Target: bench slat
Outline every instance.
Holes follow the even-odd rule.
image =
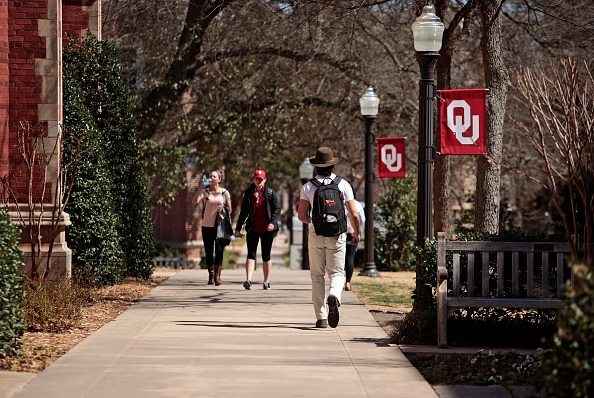
[[[482,252],[482,289],[481,296],[484,297],[488,297],[489,295],[489,252]]]
[[[527,255],[527,297],[530,298],[534,297],[534,253],[532,252],[528,252]]]
[[[453,255],[453,283],[452,287],[453,295],[455,296],[459,296],[460,294],[460,253],[458,252],[454,252]]]
[[[561,295],[561,293],[563,288],[564,280],[564,257],[563,253],[557,253],[556,259],[557,261],[556,266],[557,264],[557,281],[556,296],[558,299]]]
[[[519,253],[517,252],[513,252],[512,255],[512,297],[520,297],[520,290],[519,269]]]
[[[504,256],[504,252],[497,252],[497,297],[504,297],[505,289],[505,275]]]
[[[557,299],[525,298],[499,298],[493,297],[489,298],[477,297],[447,297],[447,308],[478,307],[516,308],[559,308],[562,302],[563,301]]]
[[[474,253],[469,251],[468,256],[468,271],[467,286],[468,296],[471,297],[475,296],[474,286],[475,258]]]
[[[469,251],[501,251],[514,252],[512,251],[525,252],[534,251],[539,252],[543,251],[550,252],[559,252],[570,253],[569,243],[559,242],[544,243],[538,242],[506,242],[484,241],[446,241],[446,250],[450,251],[454,250]]]
[[[549,258],[548,253],[542,253],[542,257],[541,261],[542,265],[542,290],[541,297],[544,298],[549,298]]]

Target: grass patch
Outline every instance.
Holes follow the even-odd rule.
[[[352,291],[365,306],[369,309],[376,309],[387,310],[391,309],[408,310],[412,309],[412,305],[413,301],[411,297],[413,291],[415,287],[415,272],[381,272],[381,277],[376,277],[358,276],[359,270],[356,269],[351,282]]]

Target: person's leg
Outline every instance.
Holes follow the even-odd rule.
[[[256,260],[247,258],[246,261],[246,280],[251,282],[254,270],[255,265],[255,261]]]
[[[224,247],[217,242],[215,237],[214,246],[215,255],[214,262],[214,284],[217,286],[221,284],[221,275],[223,259],[224,251]],[[216,228],[215,230],[215,236],[216,238]]]
[[[350,284],[352,276],[354,272],[354,264],[355,254],[357,250],[357,245],[352,244],[349,239],[349,234],[347,234],[346,250],[345,263],[346,281],[345,286],[345,290],[350,291],[351,289]]]
[[[202,226],[202,234],[205,252],[206,262],[207,266],[214,266],[214,246],[215,242],[216,232],[215,228],[206,227]]]
[[[308,246],[310,269],[310,275],[312,282],[312,299],[315,315],[317,320],[323,319],[327,319],[327,315],[325,299],[325,273],[326,259],[325,255],[324,238],[315,234],[312,227],[308,233]]]
[[[214,265],[217,266],[222,266],[223,262],[224,250],[224,246],[220,245],[215,238],[214,243]]]
[[[262,254],[264,283],[267,284],[269,283],[270,274],[272,266],[271,255],[271,250],[274,238],[275,238],[275,233],[271,231],[271,232],[260,233],[261,239],[261,248]],[[268,288],[270,287],[268,284]]]
[[[346,235],[344,233],[337,237],[327,238],[326,261],[326,271],[328,274],[330,281],[329,295],[335,295],[340,304],[342,291],[344,287],[346,279],[345,268],[346,242]]]
[[[337,327],[339,320],[339,312],[338,308],[341,302],[341,294],[346,281],[345,270],[346,240],[346,233],[344,233],[335,238],[327,238],[326,242],[327,246],[326,251],[326,270],[330,279],[330,287],[327,300],[328,308],[328,325],[333,328]]]
[[[249,231],[246,236],[247,251],[246,266],[246,280],[244,283],[244,289],[251,289],[251,282],[255,266],[256,253],[258,242],[258,236],[256,232]]]
[[[214,284],[214,254],[213,256],[214,249],[214,245],[216,234],[216,228],[202,227],[202,234],[205,252],[206,261],[208,273],[209,275],[208,284]]]

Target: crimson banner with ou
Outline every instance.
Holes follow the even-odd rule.
[[[440,153],[446,155],[486,155],[486,89],[460,89],[458,90],[439,90],[440,105],[441,144]]]
[[[406,178],[405,155],[405,137],[390,137],[388,138],[378,138],[378,178]]]

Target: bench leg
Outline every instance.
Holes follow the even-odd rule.
[[[447,319],[448,317],[446,299],[445,294],[438,289],[437,302],[437,342],[439,348],[447,348]],[[448,282],[444,281],[442,282],[444,285]]]

